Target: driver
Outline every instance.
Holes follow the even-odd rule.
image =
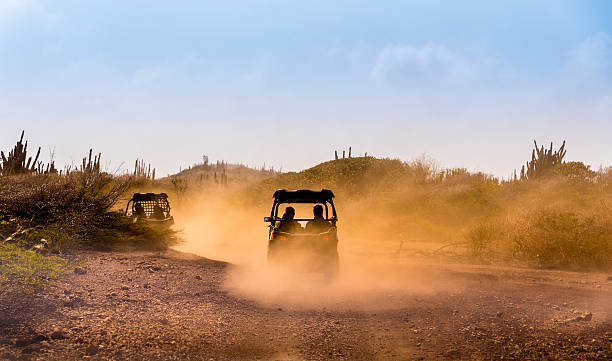
[[[320,205],[315,205],[313,209],[314,219],[306,224],[306,231],[312,233],[322,233],[328,231],[332,227],[331,223],[325,220],[323,216],[323,207]]]
[[[142,218],[140,217],[145,218],[146,216],[145,210],[143,206],[140,202],[136,202],[134,206],[134,212],[133,214],[135,217]]]
[[[283,214],[282,219],[278,228],[280,232],[294,233],[302,230],[302,226],[298,222],[294,220],[295,213],[295,209],[289,206],[285,209],[285,213]]]

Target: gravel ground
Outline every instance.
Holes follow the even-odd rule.
[[[394,301],[394,306],[381,309],[302,308],[262,302],[226,288],[226,276],[233,267],[229,264],[176,252],[163,253],[110,253],[84,252],[76,255],[84,264],[47,291],[34,296],[1,301],[0,306],[0,360],[124,360],[321,360],[338,359],[361,360],[497,359],[538,360],[543,359],[612,360],[612,278],[607,275],[544,271],[480,266],[449,266],[443,271],[450,280],[462,283],[462,288],[421,294],[404,293],[384,295]]]

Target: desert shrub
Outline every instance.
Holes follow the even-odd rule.
[[[466,238],[467,238],[469,251],[473,257],[481,257],[486,256],[488,252],[490,252],[494,242],[497,240],[501,232],[499,224],[488,221],[479,223],[468,231]]]
[[[597,269],[607,269],[612,267],[612,218],[603,212],[579,213],[547,209],[542,209],[528,213],[516,227],[511,237],[517,256],[535,262],[542,267],[580,270]]]
[[[16,177],[5,177],[0,188],[0,209],[12,216],[30,220],[35,223],[48,222],[69,214],[77,219],[90,218],[102,214],[113,206],[118,199],[128,190],[131,185],[129,177],[118,177],[105,173],[85,172],[75,171],[65,175],[40,175]]]
[[[133,178],[128,176],[116,176],[102,172],[74,171],[64,175],[49,174],[28,176],[2,177],[0,187],[0,207],[1,213],[10,215],[18,228],[23,230],[20,240],[22,246],[27,248],[38,242],[43,238],[49,241],[53,249],[68,249],[77,247],[106,249],[120,245],[122,241],[132,243],[138,238],[138,245],[154,248],[177,243],[176,232],[171,229],[151,227],[145,224],[132,224],[128,219],[124,219],[120,213],[110,211],[117,201],[131,188]]]

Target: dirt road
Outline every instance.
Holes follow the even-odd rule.
[[[173,252],[168,254],[83,253],[78,255],[84,264],[43,294],[0,303],[0,359],[15,360],[113,359],[158,360],[260,359],[273,360],[348,359],[353,360],[404,359],[612,359],[612,280],[609,275],[529,270],[480,266],[452,265],[431,274],[432,280],[443,276],[448,287],[422,291],[380,289],[368,290],[366,296],[356,292],[337,302],[315,304],[283,303],[282,298],[253,296],[251,291],[266,288],[255,279],[245,287],[234,287],[228,280],[233,267],[225,263]],[[371,298],[369,303],[360,302],[363,296]],[[424,278],[421,283],[425,287],[430,279]],[[320,301],[332,294],[322,293]]]

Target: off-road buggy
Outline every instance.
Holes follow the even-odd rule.
[[[145,221],[153,224],[169,226],[174,224],[174,220],[170,213],[171,208],[168,201],[168,197],[166,193],[135,193],[129,201],[128,201],[125,212],[125,216],[132,218],[134,222],[141,221]]]
[[[268,262],[274,264],[283,264],[311,271],[324,273],[328,277],[336,275],[338,271],[337,228],[337,215],[333,200],[334,196],[331,190],[314,191],[310,190],[297,190],[293,191],[283,190],[277,190],[274,194],[274,203],[269,217],[265,217],[264,221],[269,223]],[[283,204],[288,206],[292,204],[310,204],[315,205],[320,204],[324,209],[324,219],[330,225],[320,233],[314,233],[301,229],[291,232],[283,231],[279,229],[282,220],[279,216],[279,210]],[[294,221],[301,222],[314,221],[314,216],[310,210],[312,218],[294,218]]]

